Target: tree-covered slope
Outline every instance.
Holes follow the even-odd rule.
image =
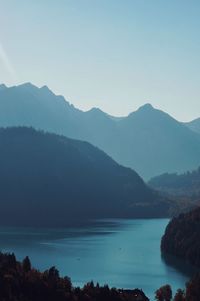
[[[16,225],[20,224],[29,225],[63,225],[67,224],[69,220],[76,219],[102,217],[143,217],[164,216],[168,215],[169,203],[159,197],[158,194],[146,186],[142,179],[132,170],[119,165],[103,152],[86,142],[70,139],[53,134],[42,133],[30,128],[20,128],[0,129],[0,224]]]
[[[189,198],[193,200],[200,200],[200,168],[197,168],[199,169],[189,172],[188,172],[181,174],[164,174],[151,179],[148,184],[153,188],[172,195]]]
[[[195,209],[188,213],[182,214],[176,217],[171,220],[166,228],[166,230],[161,242],[161,249],[164,253],[174,255],[178,257],[195,266],[200,267],[200,207]]]

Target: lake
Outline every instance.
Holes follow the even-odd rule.
[[[97,281],[101,284],[108,284],[120,288],[142,288],[148,297],[153,299],[154,291],[162,285],[169,283],[174,289],[183,288],[185,283],[189,278],[191,272],[182,265],[182,270],[175,267],[162,259],[160,251],[160,241],[169,219],[147,219],[127,220],[109,219],[83,224],[78,227],[71,227],[59,229],[6,228],[0,227],[0,247],[1,251],[5,251],[14,252],[19,260],[23,259],[27,254],[30,258],[33,266],[41,270],[44,270],[52,266],[56,266],[59,270],[61,275],[65,275],[70,276],[74,285],[82,285],[91,280]]]

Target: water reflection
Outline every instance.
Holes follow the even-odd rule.
[[[176,257],[175,256],[164,253],[161,253],[161,257],[166,266],[170,266],[174,268],[179,272],[189,278],[193,275],[199,271],[197,268]]]
[[[183,288],[190,275],[182,270],[174,267],[170,262],[161,258],[160,249],[160,239],[163,234],[168,221],[167,219],[137,220],[113,220],[107,220],[89,221],[85,224],[82,223],[75,227],[48,229],[0,228],[0,250],[14,252],[20,261],[28,254],[34,266],[39,269],[44,270],[54,265],[60,270],[61,275],[67,275],[71,277],[74,284],[82,286],[85,283],[91,280],[104,284],[121,288],[142,288],[149,297],[153,298],[154,292],[158,287],[167,283],[171,284],[174,290],[180,287]]]

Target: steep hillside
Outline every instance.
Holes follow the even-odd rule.
[[[198,267],[200,267],[200,207],[188,213],[179,215],[179,216],[171,220],[167,227],[161,243],[161,250],[165,253],[173,255],[185,260],[185,261]]]
[[[155,217],[168,215],[169,209],[169,203],[163,200],[152,190],[146,186],[141,178],[132,170],[119,165],[103,152],[88,143],[70,139],[53,134],[47,134],[28,128],[8,128],[10,129],[0,129],[0,224],[11,225],[46,225],[50,226],[65,225],[72,219],[80,219],[102,217]]]

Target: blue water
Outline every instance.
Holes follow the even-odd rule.
[[[149,220],[140,219],[136,220],[105,220],[91,223],[78,227],[74,227],[63,229],[48,229],[0,228],[0,250],[5,251],[14,252],[19,260],[23,259],[28,254],[34,267],[44,270],[52,266],[56,266],[59,270],[61,275],[65,275],[70,276],[74,285],[82,285],[91,280],[104,284],[121,288],[142,288],[146,294],[153,299],[154,291],[162,285],[169,283],[173,287],[174,291],[178,288],[183,288],[186,282],[189,278],[190,272],[181,271],[173,266],[168,264],[161,258],[160,249],[160,239],[163,234],[168,221],[167,219],[151,219]]]

